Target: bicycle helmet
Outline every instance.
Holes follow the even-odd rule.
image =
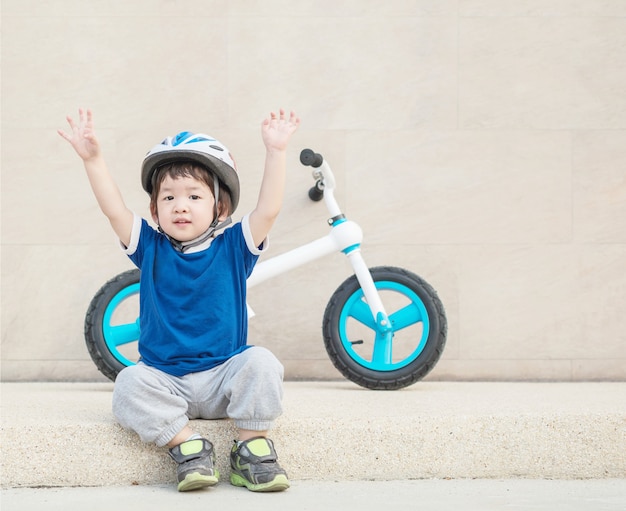
[[[142,186],[147,193],[151,195],[154,185],[154,177],[158,168],[167,164],[180,161],[192,161],[202,165],[211,171],[230,193],[232,205],[232,214],[238,205],[240,193],[240,187],[235,163],[230,153],[226,147],[214,138],[203,134],[196,134],[185,131],[179,133],[173,137],[168,137],[149,151],[142,162],[141,176]]]

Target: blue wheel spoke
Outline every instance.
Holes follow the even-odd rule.
[[[349,316],[351,317],[373,330],[376,330],[376,324],[368,304],[363,300],[357,300],[351,305],[349,312]]]
[[[140,333],[137,323],[130,323],[114,326],[108,326],[105,330],[105,335],[108,342],[115,346],[119,346],[137,341]]]
[[[416,303],[413,302],[403,308],[393,313],[389,317],[393,327],[394,331],[397,331],[412,325],[418,322],[422,321],[422,314]]]
[[[387,335],[377,335],[374,344],[372,359],[372,363],[383,366],[386,366],[392,364],[392,339],[393,335],[390,331]]]

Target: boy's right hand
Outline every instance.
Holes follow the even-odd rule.
[[[98,157],[100,154],[100,147],[94,132],[93,116],[91,110],[87,108],[86,112],[81,108],[79,108],[79,122],[77,125],[70,116],[67,116],[67,120],[71,129],[71,135],[60,129],[57,130],[58,134],[70,143],[78,155],[85,161]]]

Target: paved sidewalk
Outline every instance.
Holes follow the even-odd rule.
[[[549,481],[543,480],[441,480],[342,482],[296,481],[288,491],[278,494],[256,494],[223,483],[211,489],[183,494],[177,493],[173,485],[159,486],[37,489],[12,489],[3,491],[0,498],[2,511],[63,511],[72,510],[109,511],[179,509],[186,511],[204,511],[212,509],[270,509],[274,511],[344,510],[351,511],[409,510],[440,511],[622,511],[626,508],[626,480],[606,479],[602,480]]]

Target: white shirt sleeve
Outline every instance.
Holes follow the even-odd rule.
[[[119,240],[119,245],[121,249],[126,255],[130,255],[134,254],[138,246],[139,238],[141,230],[142,222],[142,218],[135,213],[132,214],[134,215],[133,222],[133,226],[131,232],[131,236],[129,246],[127,247]]]
[[[249,222],[249,214],[246,214],[241,221],[242,226],[242,230],[246,244],[250,252],[255,255],[260,255],[264,252],[269,248],[269,241],[268,237],[265,238],[259,247],[255,246],[252,234],[250,229]]]

